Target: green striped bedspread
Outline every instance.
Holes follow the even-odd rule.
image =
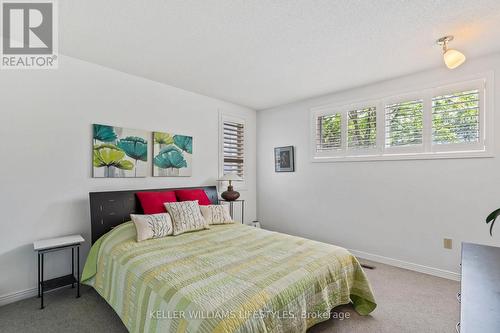
[[[369,314],[376,306],[370,285],[357,259],[345,249],[327,244],[238,224],[211,226],[211,229],[137,243],[135,226],[130,221],[117,227],[102,237],[93,245],[84,268],[82,279],[84,283],[92,286],[114,309],[130,332],[304,332],[314,324],[329,319],[330,310],[339,305],[352,302],[356,311],[363,315]]]

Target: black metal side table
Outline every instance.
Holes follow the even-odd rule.
[[[221,199],[218,201],[229,203],[229,207],[231,218],[235,219],[234,218],[234,204],[235,202],[239,202],[241,205],[241,223],[244,224],[244,210],[245,200],[240,199],[231,201],[223,200],[225,199]]]
[[[77,285],[77,298],[80,297],[80,278],[79,259],[80,245],[85,241],[81,235],[72,235],[70,236],[41,240],[33,242],[34,249],[38,254],[38,297],[41,298],[41,309],[44,309],[44,293],[54,289],[69,285],[71,285],[73,289],[75,284]],[[72,251],[72,261],[71,274],[44,281],[44,255],[49,252],[59,251],[70,247]],[[77,271],[75,277],[75,248],[76,250],[76,267]]]

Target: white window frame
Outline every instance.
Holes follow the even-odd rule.
[[[383,108],[382,112],[383,114],[381,134],[382,146],[383,146],[382,153],[393,155],[394,154],[417,154],[421,152],[426,149],[426,138],[429,132],[428,124],[429,122],[429,118],[426,114],[426,98],[420,93],[413,93],[409,94],[405,94],[394,97],[387,98],[382,100],[381,107]],[[396,104],[413,101],[417,100],[423,100],[423,111],[422,143],[421,145],[416,145],[385,147],[386,128],[386,106]]]
[[[345,110],[345,138],[346,156],[355,155],[373,155],[378,153],[380,149],[379,145],[380,143],[378,138],[379,126],[379,119],[378,121],[379,114],[378,110],[380,106],[375,102],[366,102],[362,103],[350,105],[350,108]],[[349,115],[348,115],[350,111],[357,111],[370,108],[372,108],[375,107],[376,117],[376,131],[377,135],[375,145],[375,147],[367,148],[349,148],[348,135],[348,125]]]
[[[248,163],[247,159],[248,145],[248,132],[246,120],[244,117],[238,116],[221,111],[219,111],[219,143],[218,141],[219,149],[219,171],[218,169],[219,180],[224,174],[224,122],[234,122],[243,124],[244,132],[244,142],[243,149],[244,153],[243,164],[243,182],[234,182],[233,185],[235,189],[242,190],[246,190],[246,182],[248,171]],[[227,186],[226,182],[221,182],[221,186]]]
[[[382,160],[434,159],[451,158],[493,157],[493,119],[494,109],[493,98],[494,84],[492,71],[472,77],[458,83],[444,83],[434,88],[425,88],[417,91],[398,94],[388,97],[382,97],[359,103],[332,104],[316,107],[310,110],[311,119],[310,136],[311,161],[316,162],[367,161]],[[475,89],[479,90],[480,100],[479,125],[480,138],[478,143],[466,144],[446,144],[440,145],[432,144],[432,98],[441,95]],[[423,136],[422,145],[399,147],[385,147],[385,106],[392,104],[410,101],[423,100],[424,107],[423,114]],[[347,112],[376,105],[377,133],[377,142],[376,149],[347,149]],[[342,129],[342,150],[336,151],[316,151],[316,127],[317,117],[329,115],[336,113],[341,113]]]
[[[377,127],[377,133],[379,130],[379,123],[378,119],[379,115],[378,110],[379,106],[377,101],[366,101],[366,102],[347,104],[349,105],[335,106],[330,106],[314,109],[312,113],[312,122],[313,126],[312,139],[312,148],[318,157],[328,158],[333,156],[336,158],[345,158],[353,155],[358,156],[365,156],[376,155],[379,150],[379,141],[377,135],[376,146],[373,148],[348,148],[348,114],[350,111],[354,111],[372,107],[376,107]],[[337,150],[316,152],[316,142],[317,118],[323,116],[332,115],[335,114],[340,114],[341,118],[341,149]]]
[[[312,123],[313,131],[313,135],[311,139],[312,146],[313,152],[314,150],[319,157],[327,157],[331,155],[340,156],[345,147],[345,143],[344,130],[345,116],[340,111],[329,108],[324,108],[326,109],[321,109],[316,112],[312,113],[313,115]],[[328,115],[334,115],[339,113],[341,117],[341,148],[329,151],[316,151],[317,145],[316,139],[317,123],[317,118]]]
[[[480,108],[479,117],[479,127],[480,139],[478,143],[466,144],[454,144],[432,145],[431,148],[431,152],[437,153],[455,151],[481,150],[487,140],[485,131],[486,129],[486,118],[485,120],[486,112],[480,109],[486,107],[485,101],[486,93],[486,86],[484,81],[479,80],[470,82],[457,84],[449,86],[447,91],[445,87],[434,90],[432,98],[438,96],[447,94],[452,90],[456,92],[460,91],[475,90],[479,91]]]

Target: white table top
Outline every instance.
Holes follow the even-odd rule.
[[[35,252],[36,251],[38,251],[53,248],[65,246],[73,244],[82,243],[86,240],[80,235],[70,235],[68,236],[60,237],[35,241],[33,244]]]

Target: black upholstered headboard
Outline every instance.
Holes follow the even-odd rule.
[[[153,191],[170,191],[178,189],[188,189],[199,188],[204,190],[213,204],[218,204],[218,195],[216,186],[202,186],[200,187],[177,188],[159,189],[127,190],[123,191],[95,192],[89,192],[91,220],[91,226],[92,244],[103,235],[119,224],[130,221],[130,214],[142,214],[143,212],[141,205],[135,194],[136,192]]]

